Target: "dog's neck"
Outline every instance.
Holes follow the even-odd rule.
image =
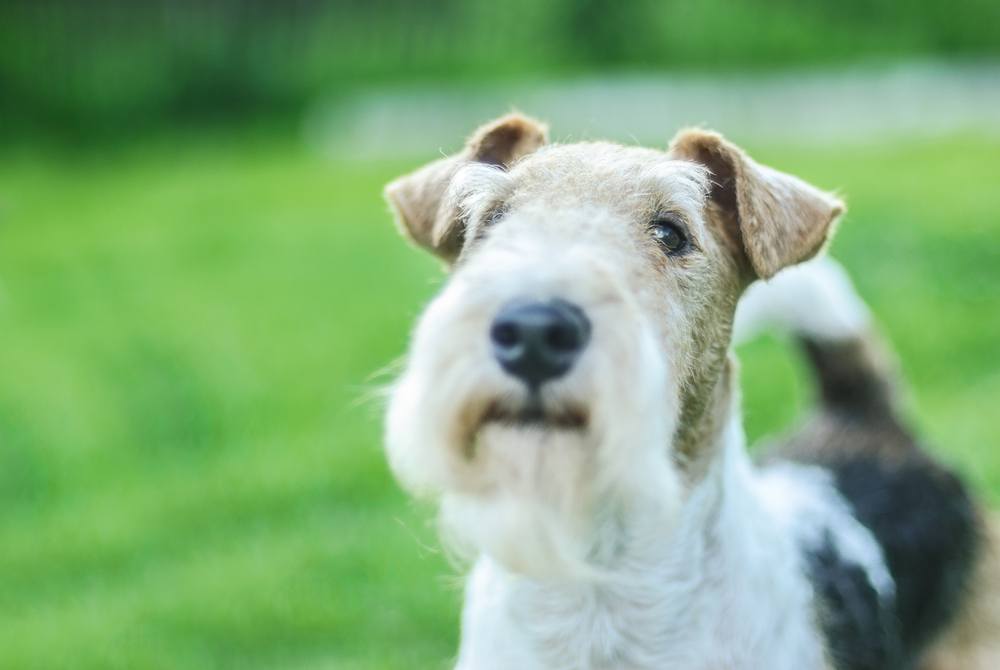
[[[526,670],[568,668],[687,668],[735,668],[733,659],[742,659],[740,667],[795,668],[822,668],[822,649],[809,623],[810,591],[797,566],[795,548],[770,519],[755,494],[753,474],[734,394],[728,389],[716,399],[728,402],[717,430],[706,432],[715,442],[701,445],[707,455],[702,475],[693,483],[678,520],[653,504],[635,506],[617,523],[618,533],[602,539],[617,548],[608,579],[543,582],[509,574],[489,559],[481,558],[470,580],[463,622],[463,642],[459,670],[521,667]],[[732,383],[728,372],[724,384]]]
[[[693,487],[705,476],[712,465],[720,457],[720,450],[726,445],[726,434],[732,415],[739,414],[737,386],[738,364],[732,355],[720,355],[704,365],[711,368],[711,374],[691,382],[682,397],[681,414],[671,447],[671,451],[684,475],[687,485]]]

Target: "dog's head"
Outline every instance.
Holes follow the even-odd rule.
[[[667,152],[605,143],[547,145],[544,125],[513,114],[478,129],[462,151],[394,181],[385,190],[403,233],[451,266],[450,281],[424,312],[415,333],[406,369],[393,390],[387,425],[388,455],[395,473],[410,489],[442,496],[447,525],[476,549],[487,552],[512,569],[534,574],[563,573],[568,567],[602,562],[596,537],[629,510],[653,507],[670,518],[684,498],[684,472],[713,432],[713,411],[721,402],[732,319],[740,293],[751,282],[815,255],[843,207],[837,200],[794,178],[757,164],[717,134],[695,130],[680,132]]]

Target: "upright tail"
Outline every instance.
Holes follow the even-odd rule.
[[[866,416],[895,414],[895,364],[872,327],[870,313],[842,267],[829,257],[823,257],[786,269],[767,282],[758,282],[748,289],[737,309],[734,338],[737,344],[765,330],[774,330],[792,335],[799,341],[816,376],[820,398],[824,409]]]

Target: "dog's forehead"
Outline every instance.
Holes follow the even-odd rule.
[[[519,192],[526,198],[537,196],[549,199],[561,196],[581,200],[626,203],[631,198],[657,197],[690,201],[703,199],[708,187],[708,174],[702,166],[689,161],[675,159],[666,152],[648,148],[618,145],[610,142],[582,142],[570,144],[552,144],[526,156],[511,169],[510,176]]]

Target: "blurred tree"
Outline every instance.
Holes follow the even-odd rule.
[[[432,0],[416,3],[399,0],[150,0],[140,3],[124,0],[6,0],[0,4],[0,117],[6,130],[42,126],[84,135],[222,115],[227,118],[299,110],[317,96],[343,93],[371,83],[449,78],[483,78],[573,72],[597,68],[732,69],[925,57],[996,57],[1000,50],[1000,3],[993,0],[914,0],[903,7],[892,0],[659,0],[507,0]]]
[[[567,52],[586,64],[606,65],[627,63],[633,54],[637,34],[648,24],[649,13],[643,2],[618,2],[614,0],[582,0],[565,4],[568,45]]]

